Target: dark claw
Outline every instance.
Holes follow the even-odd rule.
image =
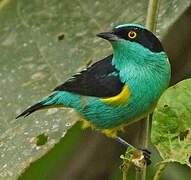
[[[151,152],[149,150],[145,149],[141,149],[139,150],[149,153],[147,154],[151,154]]]
[[[146,149],[138,149],[142,151],[147,164],[148,165],[152,164],[151,163],[151,162],[150,158],[151,152]]]
[[[140,150],[143,154],[147,164],[148,165],[152,164],[151,163],[150,157],[151,153],[151,152],[146,149],[139,149],[141,148],[137,149]],[[130,144],[121,138],[117,136],[115,139],[115,140],[119,142],[125,146],[127,149],[130,145],[132,147]]]

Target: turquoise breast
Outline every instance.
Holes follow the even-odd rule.
[[[121,68],[120,71],[120,77],[122,81],[126,83],[130,91],[130,97],[124,105],[120,106],[113,106],[103,102],[99,98],[95,97],[82,96],[78,96],[78,100],[73,103],[72,107],[74,107],[77,112],[83,117],[92,123],[96,126],[100,128],[111,128],[122,124],[123,123],[129,123],[135,120],[139,117],[151,110],[156,104],[158,99],[164,90],[168,87],[170,78],[170,67],[166,59],[167,58],[164,52],[162,52],[157,55],[153,56],[153,59],[149,61],[156,61],[156,57],[158,63],[151,63],[144,66],[142,65],[139,67],[129,64],[129,67],[125,69]]]

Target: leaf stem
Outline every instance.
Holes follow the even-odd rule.
[[[149,0],[147,15],[146,20],[146,28],[154,33],[155,33],[156,27],[157,16],[159,7],[160,0]]]
[[[155,33],[156,27],[157,16],[159,7],[159,4],[160,0],[149,0],[148,8],[147,12],[146,23],[146,28],[154,33]],[[139,142],[141,142],[138,144],[142,144],[142,147],[146,149],[148,147],[148,143],[150,134],[150,117],[149,114],[145,120],[141,122],[142,128],[141,127],[142,132],[140,132]],[[144,168],[141,172],[136,171],[136,180],[145,180],[146,178],[146,164]]]
[[[166,167],[168,163],[164,163],[160,164],[160,165],[157,171],[158,172],[156,172],[154,177],[153,180],[159,180],[160,177],[163,171]]]
[[[149,114],[145,120],[147,121],[143,122],[144,124],[144,128],[143,132],[145,130],[143,138],[143,146],[141,146],[145,148],[143,149],[147,149],[148,148],[148,144],[150,133],[150,116]],[[143,176],[141,180],[145,180],[146,178],[146,164],[142,172],[142,176]]]
[[[123,180],[127,180],[127,171],[124,170],[123,173]]]
[[[147,118],[146,118],[142,120],[141,121],[141,128],[142,132],[141,130],[139,137],[139,141],[142,146],[140,147],[144,147],[142,148],[147,149],[148,145],[149,138],[150,134],[150,117],[148,114]],[[145,180],[146,178],[146,163],[143,169],[144,170],[139,171],[136,171],[136,180]]]

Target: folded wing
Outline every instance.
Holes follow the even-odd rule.
[[[56,91],[66,91],[78,94],[87,96],[104,97],[110,97],[114,96],[118,94],[122,91],[124,85],[125,84],[120,81],[119,75],[119,71],[112,65],[112,61],[113,55],[110,55],[102,60],[97,62],[85,70],[81,71],[81,72],[76,74],[71,78],[63,84],[62,84],[54,89]]]

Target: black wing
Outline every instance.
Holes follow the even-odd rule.
[[[56,91],[66,91],[79,94],[82,95],[100,97],[111,97],[116,95],[120,93],[123,87],[124,83],[121,82],[119,76],[119,71],[112,65],[112,61],[113,55],[111,55],[99,61],[94,64],[85,70],[80,72],[81,73],[76,74],[70,79],[63,84],[59,86],[54,89]]]

